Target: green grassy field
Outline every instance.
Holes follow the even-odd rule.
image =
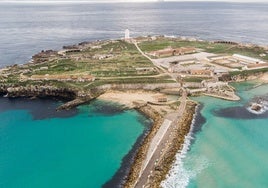
[[[142,83],[146,84],[155,83],[173,83],[174,81],[168,76],[156,76],[160,74],[158,69],[146,58],[141,55],[134,45],[121,40],[114,41],[109,41],[99,42],[97,48],[92,47],[84,48],[83,51],[67,53],[65,57],[58,56],[49,58],[46,62],[29,64],[22,66],[11,66],[8,71],[3,73],[9,76],[1,76],[0,83],[14,84],[23,86],[30,85],[47,85],[71,88],[82,90],[105,84],[129,84]],[[201,49],[207,52],[222,54],[229,54],[231,55],[235,53],[252,57],[260,58],[258,54],[265,53],[264,49],[257,47],[253,47],[249,48],[236,45],[224,44],[219,44],[203,41],[183,41],[179,39],[163,38],[159,38],[156,40],[143,42],[139,43],[140,48],[146,52],[163,49],[170,46],[175,48],[178,47],[193,47]],[[37,81],[29,80],[20,81],[21,76],[30,77],[33,75],[92,75],[97,79],[93,82],[81,82],[71,81],[41,80]],[[237,72],[231,72],[230,75],[247,74],[253,74],[260,71],[264,72],[268,71],[268,69],[260,69],[260,70]],[[200,77],[187,77],[182,79],[186,82],[200,82],[208,78]],[[264,60],[268,60],[268,56],[262,58]]]
[[[83,51],[79,52],[68,53],[67,59],[63,59],[53,60],[41,65],[35,65],[31,68],[37,70],[27,75],[36,74],[42,75],[47,74],[80,74],[78,73],[90,74],[96,77],[111,77],[149,75],[157,75],[158,73],[157,69],[154,71],[150,71],[141,73],[136,70],[136,68],[149,68],[154,67],[150,61],[142,56],[137,50],[133,44],[130,44],[123,41],[118,41],[114,43],[109,43],[104,45],[99,49],[87,49]],[[97,54],[100,55],[107,55],[113,56],[109,58],[100,59],[90,58],[82,58],[85,57],[92,57]],[[43,66],[47,66],[49,70],[38,70]],[[78,57],[82,57],[78,60],[74,59],[73,56]]]
[[[94,87],[95,86],[112,83],[166,83],[174,82],[168,77],[159,77],[153,78],[149,76],[159,75],[158,69],[147,59],[141,55],[134,45],[124,41],[118,40],[119,41],[107,42],[100,42],[100,48],[86,48],[79,52],[75,52],[67,53],[65,57],[53,57],[45,62],[33,64],[29,64],[22,66],[14,66],[8,71],[9,75],[5,80],[5,83],[20,83],[21,86],[30,85],[38,85],[42,84],[51,85],[59,87],[65,87],[81,89]],[[43,80],[37,81],[31,80],[19,81],[21,74],[29,78],[33,75],[92,75],[96,77],[96,81],[92,83],[90,82],[80,83],[82,82],[68,81]],[[97,55],[102,56],[110,56],[107,58],[99,59],[93,57]],[[4,80],[5,79],[1,79],[0,83]]]
[[[182,47],[193,47],[202,49],[207,52],[211,53],[222,54],[228,54],[230,55],[235,54],[239,54],[257,58],[261,59],[266,60],[268,61],[268,55],[264,57],[260,57],[259,55],[266,52],[265,51],[265,50],[261,48],[256,46],[252,47],[243,47],[236,45],[228,44],[214,43],[206,41],[187,41],[178,39],[168,38],[159,38],[158,40],[152,41],[141,42],[139,45],[142,50],[146,52],[152,52],[150,51],[160,50],[169,47],[175,48]]]
[[[206,77],[186,77],[182,79],[184,80],[182,81],[187,82],[200,82],[200,83],[204,80],[210,79]]]

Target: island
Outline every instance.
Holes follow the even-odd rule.
[[[207,95],[228,100],[240,100],[235,93],[235,89],[228,83],[264,77],[267,82],[268,60],[268,47],[249,44],[243,44],[230,41],[204,41],[193,38],[160,36],[151,36],[130,38],[129,34],[124,39],[84,42],[75,45],[65,46],[59,51],[51,50],[45,50],[33,56],[31,61],[25,64],[8,66],[0,69],[0,94],[6,97],[26,97],[35,98],[50,97],[63,99],[67,102],[57,108],[57,110],[69,109],[81,104],[87,103],[96,98],[122,103],[128,108],[136,109],[153,120],[153,124],[139,147],[123,182],[123,187],[159,187],[161,183],[166,177],[175,159],[175,155],[182,147],[185,137],[189,133],[198,104],[189,98],[189,96]],[[256,111],[260,107],[256,106]]]

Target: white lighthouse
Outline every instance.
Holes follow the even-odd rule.
[[[130,33],[129,29],[126,29],[125,32],[125,40],[129,40],[130,38]]]

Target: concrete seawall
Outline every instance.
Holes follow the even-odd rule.
[[[138,90],[136,89],[147,90],[163,89],[167,89],[180,88],[180,84],[176,83],[161,83],[157,84],[107,84],[100,86],[96,87],[99,89],[108,90],[114,89],[112,90]]]

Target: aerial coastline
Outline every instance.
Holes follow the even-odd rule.
[[[153,120],[153,124],[138,150],[131,167],[130,172],[124,183],[125,187],[137,187],[144,185],[152,187],[159,187],[160,183],[164,180],[170,169],[176,154],[182,146],[191,126],[197,104],[190,100],[188,96],[206,95],[229,100],[239,100],[234,89],[227,83],[247,80],[258,79],[267,83],[268,57],[268,49],[263,47],[243,45],[227,41],[217,41],[211,42],[194,39],[174,38],[159,36],[152,37],[139,37],[131,39],[83,42],[76,45],[66,46],[60,51],[47,50],[34,55],[31,63],[9,66],[0,70],[1,74],[0,94],[9,97],[57,97],[71,100],[57,109],[69,109],[97,98],[121,103],[127,107],[136,109]],[[255,57],[247,57],[251,54]],[[242,55],[237,53],[246,52]],[[158,144],[162,146],[160,150]],[[147,159],[148,163],[144,164]]]

